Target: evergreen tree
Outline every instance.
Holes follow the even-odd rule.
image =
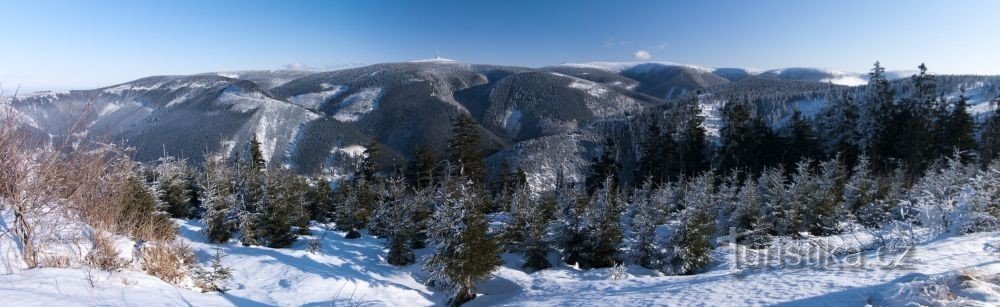
[[[766,246],[770,241],[769,233],[771,232],[770,226],[765,219],[764,205],[762,196],[759,190],[758,183],[753,177],[744,180],[742,185],[737,195],[738,205],[735,215],[736,221],[735,226],[737,231],[745,234],[736,239],[754,248],[761,248]]]
[[[201,220],[204,225],[203,232],[210,243],[225,243],[230,239],[236,223],[233,213],[236,202],[236,193],[232,170],[222,161],[206,156],[203,176],[199,176],[199,185],[203,188],[202,203],[206,210]]]
[[[867,95],[866,107],[860,125],[863,149],[870,155],[871,161],[875,161],[874,169],[879,171],[889,168],[889,160],[894,151],[895,140],[889,137],[886,130],[892,122],[896,112],[895,104],[895,93],[890,82],[885,76],[884,68],[877,61],[869,74],[869,81],[866,87]]]
[[[727,104],[723,112],[724,124],[720,132],[722,145],[719,152],[719,168],[724,171],[741,170],[746,170],[753,174],[758,172],[768,163],[768,145],[774,137],[772,132],[757,115],[750,103],[744,99],[737,99]]]
[[[664,213],[659,203],[665,200],[656,196],[664,195],[653,190],[652,182],[648,181],[633,192],[630,207],[629,231],[630,233],[629,254],[632,261],[646,268],[657,269],[661,267],[656,238],[656,226],[662,223]],[[671,185],[664,185],[665,189],[671,189]]]
[[[159,193],[159,197],[160,201],[164,207],[164,211],[168,212],[173,218],[188,218],[192,217],[194,212],[196,199],[194,173],[193,169],[187,164],[186,160],[179,160],[172,157],[164,157],[159,160],[155,170],[156,176],[156,189]]]
[[[680,165],[680,171],[686,179],[700,173],[708,168],[708,160],[706,156],[707,141],[706,132],[704,125],[704,116],[701,115],[700,103],[697,95],[693,95],[691,99],[682,105],[682,125],[678,132],[676,140],[677,146],[677,160]]]
[[[618,251],[622,243],[623,236],[621,225],[622,202],[614,185],[612,177],[608,177],[599,189],[591,197],[589,209],[584,216],[584,250],[582,254],[582,268],[598,268],[611,267],[618,263]]]
[[[844,91],[841,97],[830,99],[830,104],[822,111],[819,123],[820,134],[824,140],[823,145],[824,150],[830,157],[839,155],[843,160],[845,165],[849,167],[854,165],[860,152],[859,145],[861,134],[858,128],[859,122],[859,112],[854,102],[854,99],[850,92]]]
[[[359,178],[351,182],[342,183],[339,192],[339,199],[335,206],[334,215],[334,220],[336,224],[336,229],[346,232],[345,238],[350,239],[360,238],[361,235],[360,230],[365,227],[371,214],[375,204],[376,196],[373,190],[373,184],[369,182],[363,177]]]
[[[584,192],[565,181],[562,170],[557,173],[555,197],[559,214],[557,219],[552,223],[553,243],[561,249],[563,262],[570,265],[579,265],[583,260],[585,235],[584,222],[584,217],[588,210],[589,202]]]
[[[287,247],[298,238],[292,230],[298,221],[298,214],[305,211],[298,210],[305,201],[306,184],[289,170],[281,169],[277,169],[268,173],[266,179],[268,204],[263,207],[258,234],[259,238],[258,242],[274,248]]]
[[[331,217],[333,206],[333,193],[330,182],[326,179],[317,177],[312,180],[312,184],[306,196],[306,204],[305,206],[310,218],[321,223],[325,223]]]
[[[838,157],[824,162],[820,163],[817,181],[817,187],[814,207],[805,212],[809,215],[808,224],[810,233],[814,235],[831,235],[839,232],[838,222],[840,222],[845,215],[839,210],[842,208],[841,201],[843,198],[847,177],[847,173],[845,168]]]
[[[422,189],[431,186],[434,174],[434,170],[437,164],[437,160],[430,148],[423,144],[418,144],[415,148],[412,161],[409,166],[409,170],[406,172],[409,181],[411,185],[418,189]]]
[[[383,232],[387,240],[386,245],[388,252],[386,259],[387,263],[398,266],[410,265],[416,261],[412,248],[412,242],[417,230],[414,217],[418,204],[415,198],[407,193],[407,188],[401,179],[390,179],[379,194],[379,205],[374,220],[378,220],[386,228]]]
[[[953,152],[955,150],[962,152],[963,161],[969,161],[971,157],[971,151],[975,149],[977,145],[975,140],[974,131],[974,121],[972,117],[968,112],[968,102],[963,88],[962,92],[952,108],[951,112],[943,122],[943,137],[940,142],[943,146],[942,151],[938,152],[938,157],[945,156],[951,153],[943,151],[946,150]]]
[[[654,121],[650,126],[646,134],[645,139],[640,145],[640,159],[635,171],[636,179],[644,179],[648,178],[654,182],[660,183],[665,181],[676,172],[673,168],[679,164],[675,162],[674,157],[678,155],[676,151],[676,146],[670,134],[662,132],[659,125]]]
[[[762,225],[757,228],[769,230],[769,234],[781,236],[788,235],[791,230],[788,228],[789,223],[787,214],[791,204],[790,198],[786,183],[786,178],[783,168],[767,168],[763,171],[758,182],[760,186],[761,196],[763,203],[763,214]]]
[[[247,160],[241,160],[236,164],[234,175],[234,180],[236,191],[236,205],[234,208],[237,221],[237,227],[239,231],[241,244],[245,246],[257,245],[258,232],[258,226],[262,210],[268,205],[267,192],[264,174],[261,169],[257,169],[258,165]]]
[[[870,168],[870,163],[867,156],[860,156],[851,173],[852,173],[844,188],[843,201],[843,211],[851,216],[856,220],[858,220],[862,208],[869,204],[874,203],[877,192],[877,182]]]
[[[480,135],[475,121],[467,114],[461,113],[453,124],[452,133],[452,138],[449,143],[450,161],[454,163],[462,175],[471,179],[474,183],[478,185],[484,182],[486,171],[486,165],[480,143]]]
[[[261,150],[261,144],[257,138],[257,134],[253,134],[249,143],[249,164],[252,170],[259,172],[263,172],[266,168],[266,161]]]
[[[437,191],[437,205],[428,230],[428,235],[434,249],[433,254],[424,262],[424,267],[428,272],[434,286],[448,290],[454,294],[449,301],[450,305],[457,306],[476,298],[474,286],[479,281],[489,276],[503,262],[500,258],[500,247],[488,236],[488,226],[485,216],[480,210],[483,199],[469,181],[457,181],[446,178]]]
[[[980,158],[983,163],[986,164],[1000,156],[1000,97],[998,97],[993,99],[991,103],[994,110],[985,121],[980,131],[980,153],[981,151]]]
[[[711,242],[715,224],[713,215],[714,189],[714,174],[707,172],[695,178],[688,186],[684,198],[684,209],[680,214],[680,224],[668,242],[669,250],[667,261],[667,265],[664,269],[667,273],[687,275],[694,274],[706,267],[710,260],[709,255],[712,249]]]
[[[366,145],[361,164],[358,170],[358,174],[354,177],[362,178],[370,182],[373,181],[379,170],[378,161],[380,158],[380,153],[378,147],[378,143],[373,140]]]
[[[800,111],[795,110],[790,120],[790,135],[786,138],[785,145],[786,150],[783,159],[786,164],[786,167],[790,168],[803,159],[815,159],[819,158],[819,143],[818,138],[812,126],[807,119],[803,117]]]
[[[523,268],[535,271],[551,267],[551,263],[547,259],[549,247],[544,240],[547,232],[547,226],[553,213],[554,202],[550,200],[541,200],[534,197],[526,186],[522,186],[513,193],[511,200],[511,208],[512,222],[508,230],[509,237],[515,246],[515,250],[526,258]]]
[[[609,137],[605,141],[601,155],[593,159],[591,163],[589,173],[585,180],[586,191],[588,195],[593,193],[599,188],[604,187],[603,184],[612,184],[612,189],[616,189],[619,181],[617,174],[620,165],[616,158],[617,147],[614,139]]]

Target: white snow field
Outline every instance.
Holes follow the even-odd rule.
[[[962,306],[1000,306],[1000,232],[948,237],[917,245],[897,266],[861,268],[846,264],[823,267],[807,266],[736,270],[729,259],[733,249],[725,245],[713,253],[713,266],[707,273],[691,276],[663,276],[639,267],[629,267],[623,279],[610,279],[611,269],[580,270],[565,265],[533,273],[520,271],[521,257],[509,254],[504,255],[505,264],[493,277],[478,286],[479,297],[466,305],[471,306],[501,305],[520,306],[643,306],[652,305],[687,306],[743,306],[766,305],[801,306],[903,306],[914,301],[923,305]],[[352,240],[343,239],[343,233],[313,225],[313,236],[305,236],[288,249],[206,244],[197,222],[178,221],[182,238],[191,246],[202,263],[206,266],[218,247],[226,254],[222,262],[233,269],[234,276],[226,293],[203,293],[166,283],[148,275],[133,271],[113,273],[84,269],[38,269],[19,271],[0,270],[0,297],[7,306],[321,306],[337,305],[388,306],[423,306],[444,304],[448,298],[424,285],[419,263],[401,268],[385,264],[381,240],[370,236]],[[314,253],[307,251],[310,238],[319,241],[319,250]],[[418,257],[426,255],[428,249],[417,250]],[[870,253],[863,258],[875,261]]]

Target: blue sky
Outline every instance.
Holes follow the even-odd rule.
[[[785,67],[822,67],[864,72],[878,59],[891,69],[911,69],[923,61],[937,73],[1000,74],[1000,1],[984,0],[943,1],[768,0],[752,1],[473,1],[116,1],[33,1],[1,2],[4,12],[0,22],[0,82],[8,92],[19,83],[25,90],[87,88],[108,85],[156,74],[185,74],[223,70],[299,68],[328,69],[433,57],[438,49],[442,56],[469,63],[494,63],[537,67],[570,62],[599,61],[630,61],[638,58],[722,67],[780,68]]]

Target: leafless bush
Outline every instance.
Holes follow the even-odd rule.
[[[127,267],[128,262],[121,258],[117,250],[107,235],[101,234],[99,235],[95,235],[93,239],[93,246],[89,253],[86,256],[85,260],[88,265],[107,271],[117,271]]]
[[[58,258],[65,256],[67,242],[79,242],[82,229],[74,229],[86,225],[94,229],[94,233],[117,234],[152,242],[172,242],[176,234],[175,225],[168,217],[156,211],[155,200],[137,174],[135,162],[128,158],[128,150],[99,142],[85,142],[78,140],[71,144],[69,138],[60,145],[30,143],[25,132],[17,127],[13,111],[7,108],[5,119],[0,117],[0,207],[9,210],[13,219],[3,231],[10,233],[17,243],[19,256],[24,268],[54,265],[66,267],[71,260]],[[94,259],[82,259],[86,263],[114,267],[96,255]],[[93,243],[95,248],[104,248],[96,235]],[[5,264],[10,266],[10,261],[5,258]]]
[[[179,242],[175,242],[170,244],[157,244],[144,247],[142,251],[142,267],[145,272],[166,282],[174,284],[178,284],[185,280],[190,267],[197,263],[194,254],[189,246]]]

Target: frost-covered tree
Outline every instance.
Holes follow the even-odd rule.
[[[763,171],[758,182],[760,186],[761,196],[763,203],[763,222],[767,225],[762,227],[769,230],[770,234],[782,236],[791,234],[794,230],[789,227],[791,218],[787,216],[788,211],[791,206],[791,202],[786,182],[786,178],[783,168],[773,167]]]
[[[450,291],[453,295],[449,301],[449,305],[458,306],[477,297],[474,288],[477,282],[489,276],[503,262],[500,258],[500,246],[489,236],[487,220],[481,210],[483,198],[476,190],[470,180],[466,179],[453,180],[447,177],[440,185],[436,197],[436,208],[427,231],[433,252],[424,263],[424,269],[429,273],[432,283],[436,287]]]
[[[964,163],[970,161],[973,153],[977,146],[974,133],[975,131],[975,121],[968,112],[968,100],[963,87],[959,96],[953,105],[950,113],[945,113],[947,116],[939,120],[941,133],[938,142],[939,151],[937,153],[937,157],[949,155],[955,150],[961,151]]]
[[[783,161],[788,168],[792,168],[797,163],[806,159],[817,159],[820,155],[820,146],[818,137],[812,125],[807,118],[803,117],[802,113],[796,109],[793,114],[790,120],[788,135],[785,138],[785,145],[786,149],[783,156]]]
[[[547,259],[549,247],[546,241],[547,227],[551,219],[554,205],[554,199],[540,199],[532,195],[531,191],[525,185],[515,190],[511,198],[510,211],[512,219],[508,229],[509,239],[515,247],[514,249],[525,257],[524,268],[535,271],[551,267],[551,263]]]
[[[663,191],[656,191],[651,182],[647,181],[633,192],[630,200],[628,231],[629,235],[628,248],[630,260],[646,268],[655,269],[662,267],[656,237],[656,227],[663,223],[665,213],[662,209],[666,198],[670,197],[673,187],[668,184],[663,186]]]
[[[834,234],[840,231],[838,224],[845,215],[844,213],[840,211],[846,182],[846,171],[838,156],[837,158],[825,161],[819,164],[816,182],[816,188],[813,207],[806,210],[808,231],[814,235],[829,235]]]
[[[612,185],[615,190],[619,182],[618,171],[621,166],[617,158],[617,144],[613,138],[608,137],[605,141],[601,155],[594,158],[591,162],[589,171],[585,180],[585,186],[588,195],[593,193],[598,189],[604,187],[603,185],[608,184]]]
[[[724,124],[720,131],[721,147],[718,152],[719,168],[724,171],[741,170],[746,170],[753,174],[759,172],[768,162],[768,147],[774,138],[772,131],[767,127],[754,109],[750,102],[743,98],[728,102],[723,111]]]
[[[465,113],[460,113],[452,125],[452,136],[449,142],[448,151],[450,155],[449,159],[455,166],[455,170],[472,180],[477,185],[481,184],[485,181],[486,165],[481,146],[480,136],[477,123],[473,120],[471,116]]]
[[[339,196],[334,209],[334,221],[336,224],[336,229],[346,232],[345,238],[352,239],[359,238],[361,235],[360,230],[366,227],[369,218],[374,208],[376,196],[374,190],[376,185],[361,177],[351,182],[343,182],[337,195]]]
[[[307,184],[301,177],[297,176],[289,170],[283,169],[275,169],[267,174],[266,181],[268,202],[262,209],[258,234],[258,242],[271,247],[287,247],[297,239],[292,227],[297,225],[300,216],[304,214],[302,206],[305,202],[305,196],[307,189]]]
[[[584,239],[581,266],[585,268],[601,268],[614,266],[618,261],[618,253],[622,243],[623,236],[621,222],[621,215],[624,208],[618,192],[614,185],[612,177],[608,177],[598,190],[591,196],[590,205],[583,219]]]
[[[195,186],[195,177],[193,168],[183,159],[178,159],[171,157],[163,157],[158,161],[155,170],[155,178],[154,185],[165,211],[175,218],[188,218],[193,217],[197,206],[197,196]]]
[[[890,81],[885,77],[885,69],[877,61],[869,74],[868,84],[865,88],[866,94],[860,124],[861,139],[860,143],[863,147],[863,151],[867,151],[873,161],[879,162],[873,169],[880,170],[888,167],[883,164],[892,156],[894,140],[889,139],[886,131],[895,113],[895,92]]]
[[[956,153],[939,169],[931,170],[914,184],[905,197],[908,209],[914,211],[915,217],[922,226],[941,232],[954,232],[958,230],[952,222],[958,219],[957,215],[966,213],[958,210],[961,191],[966,189],[975,171],[974,167],[962,164],[960,155]]]
[[[854,98],[850,92],[844,91],[839,97],[831,98],[829,105],[820,113],[819,129],[823,147],[828,156],[832,157],[839,154],[842,158],[847,166],[853,166],[860,152],[859,145],[860,138],[860,133],[858,129],[859,121],[859,113],[858,106],[854,103]]]
[[[398,266],[410,265],[416,261],[412,248],[412,242],[417,230],[414,218],[417,211],[418,201],[407,192],[407,188],[402,179],[395,178],[388,180],[384,188],[379,191],[377,208],[373,220],[373,224],[381,225],[382,233],[386,239],[386,247],[388,251],[386,259],[387,263]]]
[[[1000,156],[1000,96],[992,100],[991,104],[994,109],[983,124],[979,132],[980,138],[980,159],[985,163],[992,161]]]
[[[684,197],[684,209],[679,215],[680,223],[666,243],[668,250],[664,271],[670,274],[688,275],[697,273],[708,265],[710,258],[712,236],[715,231],[715,218],[712,213],[713,203],[715,198],[714,173],[708,172],[695,178],[688,184]]]
[[[314,178],[311,183],[311,186],[306,196],[306,203],[305,207],[311,219],[324,224],[329,219],[333,209],[333,193],[330,182],[323,178]]]
[[[201,199],[202,206],[206,209],[201,219],[204,225],[203,232],[211,243],[223,243],[228,241],[231,237],[237,222],[235,214],[235,209],[237,198],[232,169],[222,160],[206,157],[202,176],[198,177],[199,184],[202,188]]]
[[[566,181],[561,170],[557,174],[556,187],[554,194],[557,207],[557,219],[551,223],[550,227],[552,235],[550,241],[562,251],[562,261],[570,265],[579,265],[583,260],[585,235],[584,222],[584,215],[588,212],[589,202],[585,196],[585,192]]]
[[[734,215],[735,219],[735,227],[737,232],[743,235],[736,239],[754,248],[760,248],[765,246],[770,242],[771,224],[765,220],[764,202],[757,181],[752,177],[744,180],[737,195],[737,202],[739,205]]]

